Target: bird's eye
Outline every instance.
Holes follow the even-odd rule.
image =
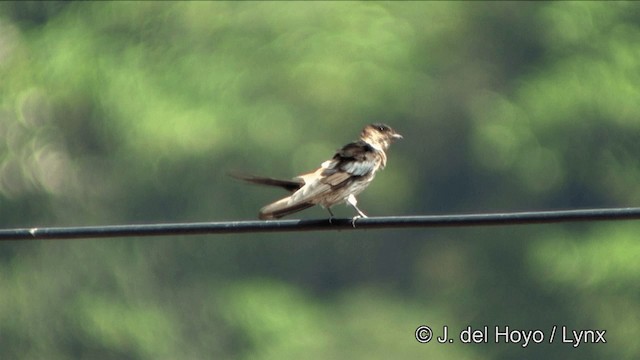
[[[383,132],[387,129],[383,126],[378,126],[378,130],[382,132]]]

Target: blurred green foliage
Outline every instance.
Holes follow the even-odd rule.
[[[224,174],[232,169],[285,178],[314,168],[371,122],[387,122],[406,137],[391,148],[388,167],[359,199],[364,210],[375,215],[477,212],[640,205],[640,4],[631,2],[32,2],[0,2],[0,224],[7,227],[252,219],[258,208],[281,194],[238,184]],[[7,242],[0,244],[0,357],[21,359],[408,358],[508,359],[513,358],[637,359],[640,355],[639,226],[631,222],[493,228],[284,234],[46,242]],[[548,335],[553,324],[578,329],[607,329],[607,343],[572,348],[570,344],[534,344],[524,349],[518,344],[418,344],[412,333],[423,324],[458,332],[467,326],[506,325],[518,329],[542,329]],[[300,217],[326,217],[320,208],[300,213]],[[340,216],[352,216],[349,209],[339,208]]]

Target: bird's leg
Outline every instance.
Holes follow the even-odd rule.
[[[333,213],[330,209],[329,207],[326,208],[327,210],[330,214],[329,223],[332,224],[332,219],[334,218],[334,214]]]
[[[357,204],[357,200],[353,194],[350,194],[347,199],[347,203],[350,205],[358,212],[359,216],[359,217],[366,218],[368,217],[365,213],[358,208]]]
[[[347,203],[353,207],[358,213],[359,215],[354,216],[352,219],[352,225],[355,229],[355,222],[360,218],[367,218],[368,216],[357,207],[357,200],[353,194],[350,194],[347,199]]]

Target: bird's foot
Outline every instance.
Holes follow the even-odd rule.
[[[369,217],[362,213],[361,215],[357,215],[353,217],[351,221],[353,228],[356,228],[356,221],[359,219],[363,218],[367,218]]]
[[[329,223],[332,224],[332,221],[334,217],[334,215],[330,208],[327,208],[327,212],[328,211],[330,215],[329,219]]]

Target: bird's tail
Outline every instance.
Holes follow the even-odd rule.
[[[305,183],[301,180],[287,180],[277,179],[266,177],[262,177],[251,175],[243,174],[235,172],[230,172],[229,175],[230,176],[240,180],[255,184],[279,187],[283,188],[288,191],[294,192],[301,188]]]
[[[305,209],[313,206],[314,204],[306,202],[293,201],[290,196],[265,206],[259,211],[259,218],[263,220],[273,219],[277,219],[282,217]],[[229,175],[237,179],[254,184],[280,187],[292,193],[300,189],[305,184],[303,179],[286,180],[236,173],[238,172],[230,172]]]
[[[259,218],[263,220],[276,219],[308,208],[314,206],[314,204],[309,202],[302,202],[304,203],[296,202],[292,202],[290,196],[265,206],[259,211]]]

